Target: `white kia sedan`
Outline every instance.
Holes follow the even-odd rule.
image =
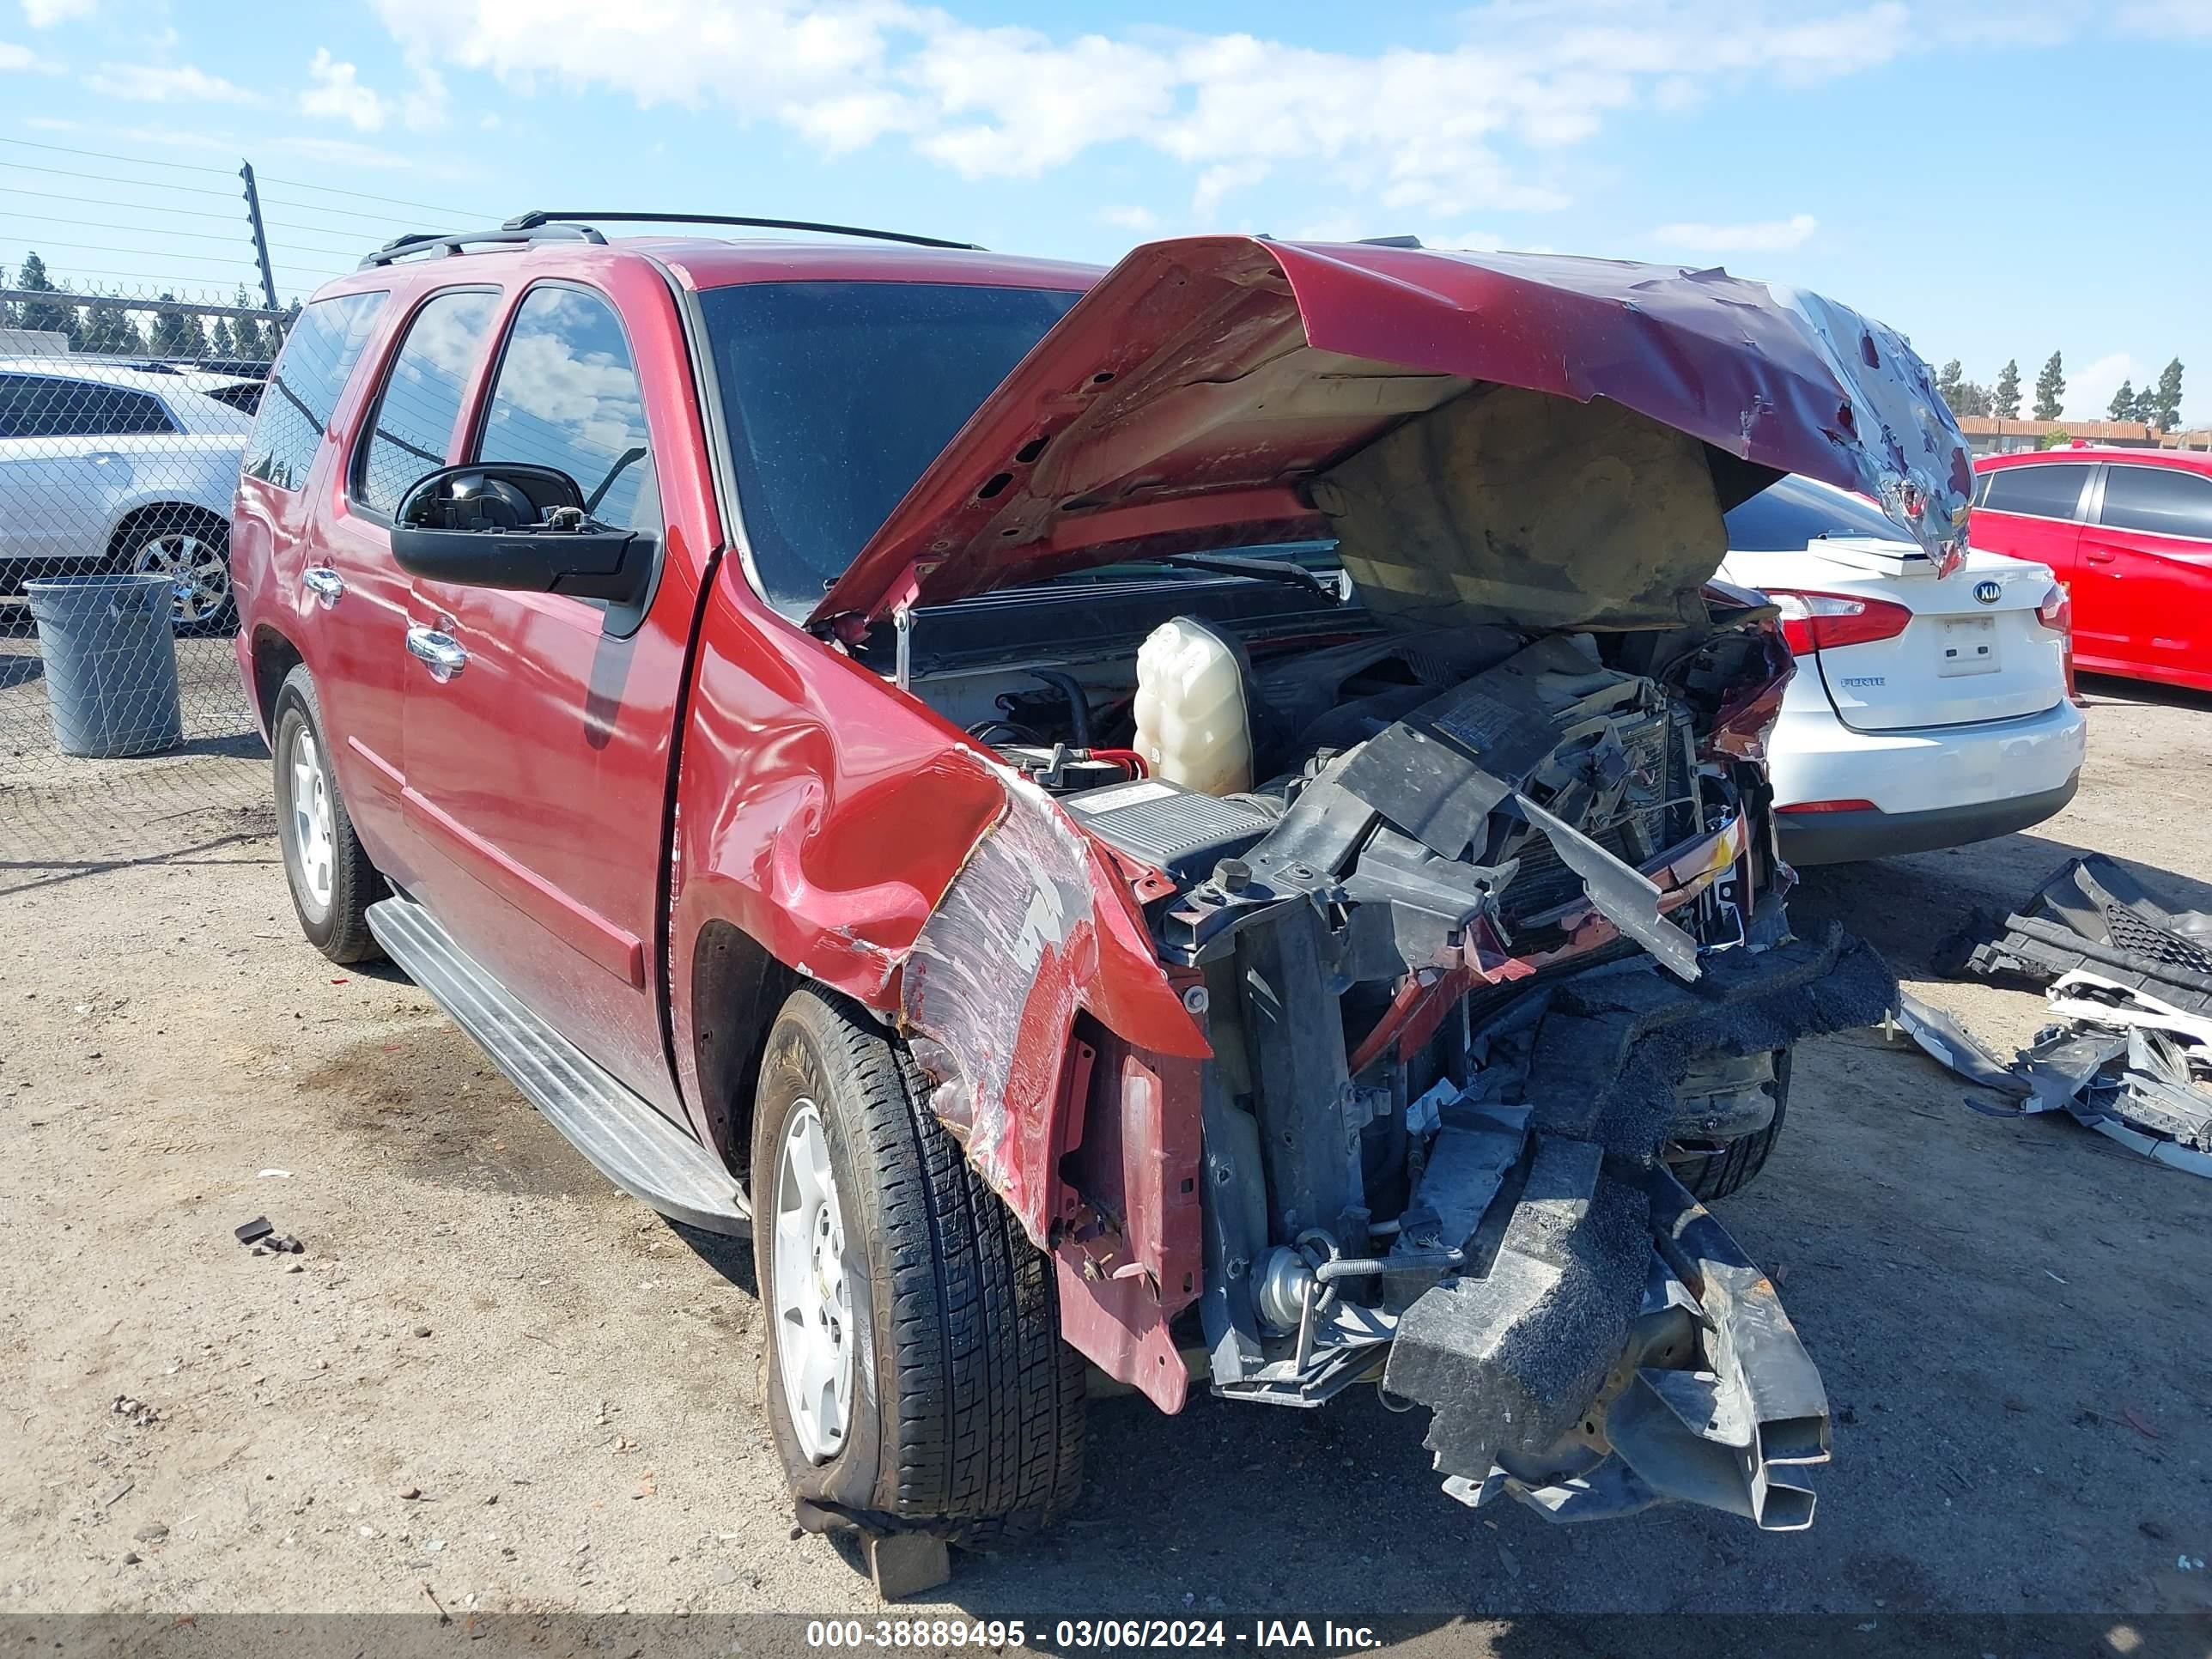
[[[1784,631],[1799,661],[1769,746],[1782,855],[1799,866],[1841,862],[1963,845],[2025,829],[2058,812],[2074,795],[2085,753],[2086,717],[2073,700],[2069,596],[2047,567],[1977,550],[1948,575],[1938,576],[1934,561],[1867,501],[1802,478],[1788,477],[1727,514],[1731,550],[1719,574],[1735,586],[1764,591],[1782,608]]]
[[[261,383],[191,368],[64,356],[0,359],[0,595],[18,596],[29,579],[105,571],[158,573],[173,580],[174,620],[180,629],[210,631],[229,627],[233,614],[228,557],[228,519]]]

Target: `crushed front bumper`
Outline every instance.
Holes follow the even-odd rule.
[[[1784,1048],[1802,1036],[1878,1021],[1894,985],[1874,954],[1832,930],[1826,939],[1717,957],[1695,988],[1645,971],[1601,973],[1559,987],[1537,1029],[1526,1088],[1528,1118],[1518,1194],[1502,1182],[1469,1244],[1466,1268],[1418,1296],[1397,1318],[1381,1383],[1387,1395],[1432,1409],[1427,1442],[1450,1494],[1473,1504],[1508,1492],[1559,1521],[1608,1518],[1670,1499],[1717,1507],[1776,1531],[1809,1526],[1815,1500],[1805,1471],[1829,1458],[1829,1415],[1819,1375],[1764,1273],[1656,1157],[1685,1069],[1697,1055]]]

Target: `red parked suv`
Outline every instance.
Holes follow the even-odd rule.
[[[1709,271],[1219,236],[1144,246],[1109,272],[862,232],[822,242],[604,238],[578,216],[529,215],[483,234],[403,239],[319,294],[293,327],[250,446],[233,537],[241,666],[271,737],[285,868],[305,933],[335,961],[388,952],[610,1177],[681,1224],[752,1236],[770,1334],[767,1411],[806,1526],[987,1546],[1049,1523],[1079,1491],[1085,1360],[1176,1412],[1194,1376],[1230,1399],[1310,1408],[1360,1382],[1422,1407],[1446,1490],[1470,1504],[1507,1492],[1565,1519],[1692,1500],[1778,1528],[1807,1525],[1829,1429],[1820,1382],[1765,1279],[1700,1203],[1748,1180],[1776,1144],[1799,1036],[1879,1018],[1893,988],[1878,959],[1838,932],[1792,933],[1760,748],[1791,665],[1770,604],[1714,583],[1729,508],[1796,471],[1876,498],[1939,558],[1957,552],[1970,475],[1958,431],[1905,343],[1842,307]]]
[[[1978,459],[1972,540],[1978,547],[2046,564],[2071,592],[2074,662],[2081,670],[2212,691],[2212,454],[2083,446]]]

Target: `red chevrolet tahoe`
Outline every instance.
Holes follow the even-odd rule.
[[[1049,1524],[1079,1492],[1085,1361],[1176,1412],[1194,1379],[1230,1399],[1311,1408],[1362,1382],[1425,1411],[1445,1490],[1470,1504],[1506,1492],[1566,1520],[1682,1499],[1800,1528],[1830,1438],[1820,1381],[1765,1278],[1704,1207],[1762,1165],[1782,1126],[1794,1042],[1880,1017],[1893,988],[1879,961],[1843,933],[1792,932],[1760,747],[1791,665],[1767,604],[1715,583],[1727,509],[1794,471],[1868,495],[1933,551],[1964,538],[1966,447],[1903,340],[1838,306],[1706,270],[1224,236],[1147,245],[1108,271],[866,233],[772,242],[680,231],[607,240],[596,216],[530,214],[483,234],[404,238],[315,296],[290,332],[249,446],[233,533],[240,665],[270,738],[285,868],[305,933],[336,962],[383,951],[417,980],[606,1176],[680,1224],[752,1237],[770,1335],[766,1407],[804,1524],[989,1546]]]

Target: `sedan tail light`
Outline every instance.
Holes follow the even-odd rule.
[[[1905,606],[1890,601],[1804,590],[1768,590],[1768,595],[1779,608],[1784,635],[1793,652],[1802,656],[1821,649],[1880,641],[1900,635],[1913,620],[1913,612]]]
[[[2068,700],[2077,702],[2072,641],[2072,617],[2070,592],[2063,583],[2054,582],[2039,605],[2035,615],[2040,625],[2061,635],[2065,690]]]

